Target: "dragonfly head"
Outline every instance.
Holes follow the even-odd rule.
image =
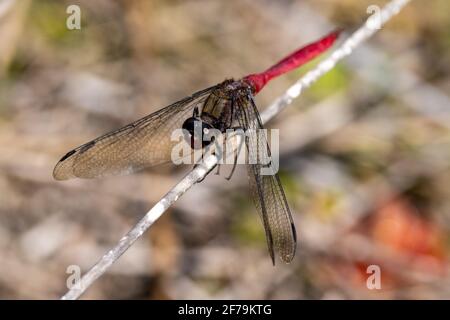
[[[214,140],[214,136],[210,139],[206,139],[204,138],[210,136],[212,130],[214,129],[212,125],[201,119],[197,117],[190,117],[184,121],[182,127],[185,139],[190,145],[192,149],[201,149],[211,144]]]
[[[247,82],[243,80],[239,80],[229,79],[221,83],[221,85],[220,89],[215,92],[216,95],[222,98],[229,98],[234,95],[245,95],[253,92],[253,87]]]

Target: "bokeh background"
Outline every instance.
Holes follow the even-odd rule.
[[[83,297],[94,299],[189,299],[206,298],[245,299],[449,299],[450,157],[450,1],[414,1],[368,42],[306,92],[267,126],[280,129],[280,174],[298,230],[299,251],[291,265],[271,264],[261,223],[250,198],[244,169],[239,168],[230,182],[212,174],[185,194]],[[53,181],[51,173],[60,157],[74,147],[150,113],[193,92],[232,77],[237,78],[264,69],[290,51],[339,27],[351,33],[368,17],[367,6],[386,4],[380,0],[301,1],[235,0],[228,1],[174,0],[97,1],[1,0],[0,5],[0,298],[56,299],[66,291],[67,267],[76,264],[86,271],[134,225],[160,197],[186,173],[189,167],[161,166],[132,175],[93,180]],[[270,83],[256,99],[261,111],[317,61]],[[66,29],[66,7],[72,3],[81,6],[81,30]],[[381,267],[381,290],[369,290],[366,285],[368,265]]]

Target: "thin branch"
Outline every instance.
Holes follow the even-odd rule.
[[[196,183],[203,180],[210,171],[218,164],[219,160],[215,155],[209,155],[203,159],[203,163],[199,164],[191,171],[157,203],[119,242],[116,246],[103,256],[61,299],[77,299],[110,267],[114,264],[125,251],[131,247],[136,240],[140,238],[145,231],[181,196]],[[304,89],[309,87],[313,83],[330,70],[341,60],[352,53],[354,49],[375,33],[378,29],[374,27],[374,19],[379,19],[379,26],[383,25],[391,18],[399,12],[410,0],[393,0],[380,10],[378,15],[374,15],[369,18],[364,25],[355,32],[338,48],[327,58],[322,61],[317,67],[307,73],[285,92],[286,93],[277,99],[265,110],[261,114],[262,121],[266,123],[280,112],[299,96]]]
[[[388,21],[402,9],[411,0],[393,0],[380,10],[378,14],[373,15],[367,19],[364,25],[357,30],[337,49],[327,58],[322,61],[317,67],[307,73],[286,91],[284,95],[275,100],[261,115],[261,120],[265,123],[270,120],[290,104],[293,100],[299,96],[304,89],[309,87],[322,76],[332,69],[341,60],[352,53],[356,47],[360,45],[382,27]]]
[[[0,20],[5,16],[6,16],[15,3],[15,1],[13,0],[4,0],[0,2]]]

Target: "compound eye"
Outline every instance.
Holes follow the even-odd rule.
[[[196,127],[196,121],[200,122],[202,121],[194,117],[191,117],[187,119],[183,122],[182,129],[186,130],[190,133],[192,134],[194,131],[195,125]]]
[[[189,118],[183,123],[182,128],[184,129],[185,139],[190,145],[192,149],[199,149],[203,148],[208,145],[212,142],[212,140],[204,139],[209,134],[212,127],[211,125],[205,122],[198,118],[193,117]]]

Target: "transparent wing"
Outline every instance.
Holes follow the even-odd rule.
[[[249,181],[254,201],[263,223],[265,229],[268,248],[273,264],[275,264],[274,253],[274,247],[282,260],[287,263],[291,262],[295,254],[296,248],[296,231],[289,207],[278,175],[262,175],[261,170],[264,165],[269,163],[271,155],[265,134],[258,130],[263,128],[258,111],[251,95],[238,99],[237,104],[236,117],[240,125],[251,134],[246,136],[246,144],[249,158],[257,159],[257,163],[247,165]]]
[[[83,178],[92,178],[115,174],[128,173],[147,167],[170,161],[172,148],[178,141],[171,141],[171,134],[174,129],[181,128],[185,119],[191,116],[196,105],[200,107],[207,97],[217,86],[214,86],[196,93],[115,131],[103,135],[69,152],[58,162],[53,171],[53,175],[56,180],[64,180],[76,177]]]

